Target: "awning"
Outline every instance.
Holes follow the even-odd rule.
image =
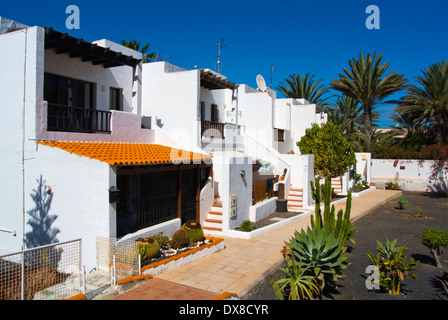
[[[74,154],[97,160],[113,165],[147,165],[170,164],[192,164],[190,163],[199,164],[207,160],[210,164],[212,156],[204,154],[192,152],[184,150],[156,144],[130,143],[85,142],[40,141],[38,141],[39,144],[61,149]]]
[[[225,79],[218,76],[209,71],[204,70],[200,70],[200,85],[205,88],[210,90],[221,89],[231,89],[233,90],[238,88],[238,85],[235,84],[230,82]]]
[[[56,31],[51,28],[45,28],[45,49],[55,49],[57,54],[69,54],[70,58],[75,58],[80,57],[83,62],[91,61],[93,65],[98,65],[102,64],[105,68],[120,66],[129,66],[134,67],[142,61],[133,57],[125,55],[119,52],[116,52],[108,48],[105,48],[68,35],[67,33],[61,33]]]

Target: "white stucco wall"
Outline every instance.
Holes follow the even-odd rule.
[[[219,192],[222,200],[222,208],[223,212],[222,219],[222,229],[224,233],[233,228],[240,225],[243,220],[249,220],[250,216],[250,208],[252,204],[252,160],[250,157],[226,154],[225,152],[216,152],[213,159],[214,176],[213,176],[215,192]],[[230,195],[237,194],[237,213],[236,217],[230,217],[231,206],[230,203]],[[241,174],[242,170],[245,172],[244,178]]]
[[[271,92],[271,95],[266,92],[262,92],[250,87],[244,83],[238,86],[238,109],[241,115],[238,120],[238,124],[244,126],[244,133],[257,141],[262,145],[266,147],[273,147],[274,131],[274,110],[273,105],[275,96],[275,92]],[[273,94],[274,98],[270,96]]]
[[[4,209],[0,213],[0,229],[15,230],[16,236],[10,233],[0,231],[0,253],[15,251],[22,249],[23,230],[24,200],[24,170],[29,160],[33,158],[35,153],[35,147],[32,141],[35,137],[35,112],[36,104],[42,103],[42,89],[40,85],[43,73],[43,56],[39,53],[43,52],[43,29],[34,27],[0,35],[0,49],[2,47],[0,63],[0,106],[2,113],[0,131],[0,155],[4,164],[4,169],[0,174],[2,181],[0,188],[0,199]]]
[[[114,237],[116,216],[109,203],[109,196],[110,180],[116,181],[115,174],[108,164],[73,154],[60,149],[36,144],[36,152],[33,159],[28,160],[25,171],[26,176],[25,203],[26,212],[37,206],[30,195],[38,186],[37,180],[41,176],[47,186],[51,187],[53,197],[49,214],[57,216],[50,228],[58,228],[61,232],[56,236],[60,242],[81,238],[82,242],[83,263],[89,271],[95,266],[96,249],[96,236]],[[26,232],[32,231],[29,225],[26,225]],[[30,216],[26,213],[25,220],[29,220]]]
[[[447,170],[443,170],[440,175],[433,177],[435,161],[429,160],[420,161],[418,160],[406,160],[384,159],[372,159],[371,176],[371,181],[374,182],[377,188],[383,188],[386,182],[397,182],[403,190],[416,191],[434,191],[438,192],[441,191],[446,192],[448,189],[448,175]],[[444,167],[448,166],[446,162]]]
[[[142,116],[153,116],[157,118],[157,122],[160,127],[172,140],[176,141],[186,149],[193,151],[200,152],[200,113],[199,70],[192,70],[186,71],[163,61],[143,64],[142,90]]]
[[[296,144],[305,134],[305,129],[310,128],[313,123],[321,123],[326,122],[326,114],[316,114],[316,104],[310,104],[306,99],[281,98],[283,99],[275,99],[274,124],[275,128],[281,129],[285,129],[285,140],[282,142],[277,142],[276,145],[277,150],[282,153],[287,153],[292,151],[297,154],[300,154],[300,151]]]

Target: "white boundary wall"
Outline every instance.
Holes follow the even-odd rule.
[[[375,184],[377,188],[383,188],[386,182],[392,181],[398,183],[403,190],[414,191],[441,192],[447,192],[448,176],[446,168],[439,174],[433,175],[435,172],[435,167],[436,161],[428,160],[406,160],[384,159],[372,159],[371,175],[371,179]],[[448,167],[448,163],[445,163],[444,168]]]

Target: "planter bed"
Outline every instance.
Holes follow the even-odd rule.
[[[188,247],[178,250],[177,254],[170,256],[164,255],[160,255],[159,257],[148,262],[142,261],[142,274],[147,275],[151,275],[153,276],[167,271],[172,269],[189,263],[193,261],[204,257],[212,254],[219,251],[223,250],[225,247],[224,239],[211,237],[206,237],[207,242],[203,242],[198,246],[194,248]]]
[[[256,229],[249,232],[241,231],[236,229],[229,231],[229,236],[242,239],[250,239],[260,235],[264,233],[275,229],[290,223],[301,219],[310,215],[310,211],[304,211],[300,212],[275,212],[263,219],[262,219],[255,223]]]

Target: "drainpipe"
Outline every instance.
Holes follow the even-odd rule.
[[[25,42],[24,55],[25,59],[24,64],[24,68],[23,93],[22,128],[22,185],[23,183],[22,192],[22,212],[23,216],[22,229],[23,234],[22,235],[22,250],[25,250],[25,221],[26,217],[25,212],[25,119],[26,111],[25,113],[26,107],[26,79],[27,71],[26,73],[27,65],[27,33],[28,29],[26,27],[25,32]],[[22,286],[21,291],[21,299],[25,301],[25,265],[24,252],[22,255],[22,264],[21,277],[22,281],[21,282]]]

